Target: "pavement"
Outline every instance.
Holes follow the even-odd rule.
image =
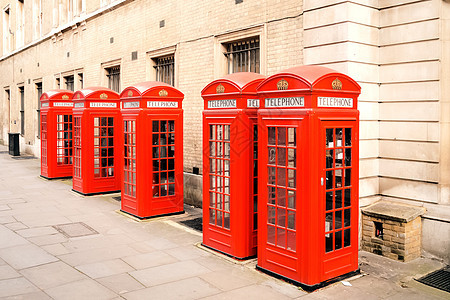
[[[422,257],[406,264],[361,251],[359,261],[362,274],[348,279],[344,282],[338,282],[311,293],[255,270],[256,259],[239,262],[199,246],[202,238],[201,233],[183,225],[179,222],[201,216],[201,209],[186,206],[186,214],[143,221],[139,221],[119,212],[120,204],[116,199],[118,195],[84,197],[71,191],[71,180],[45,180],[40,178],[40,161],[29,157],[13,158],[7,154],[7,147],[0,145],[0,299],[247,299],[408,299],[450,299],[450,294],[424,285],[413,280],[444,266],[440,261]]]

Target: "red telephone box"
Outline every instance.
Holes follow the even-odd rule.
[[[317,66],[301,66],[286,70],[268,78],[258,86],[257,90],[261,103],[261,109],[257,112],[260,131],[259,148],[260,157],[259,164],[259,222],[258,247],[258,268],[278,276],[281,276],[308,289],[315,289],[343,275],[351,274],[358,271],[358,221],[359,207],[358,198],[359,148],[359,112],[357,108],[357,100],[361,88],[352,78],[328,68]]]
[[[120,183],[122,168],[122,161],[118,159],[122,145],[121,127],[122,122],[119,105],[120,101],[119,96],[116,92],[102,87],[91,87],[75,92],[73,98],[74,106],[73,110],[74,144],[73,185],[73,190],[84,195],[90,195],[116,192],[120,191]]]
[[[123,119],[124,151],[123,150],[124,172],[121,201],[121,210],[142,219],[157,216],[184,213],[183,200],[183,118],[182,101],[185,95],[171,86],[161,82],[145,82],[126,88],[121,94],[121,108]]]
[[[72,110],[73,104],[72,100],[73,92],[68,90],[51,90],[42,94],[40,100],[40,116],[41,138],[41,177],[48,179],[65,178],[72,177]]]
[[[203,126],[203,245],[239,259],[244,259],[256,255],[257,241],[257,203],[258,193],[257,188],[258,182],[257,169],[258,153],[257,149],[258,144],[257,110],[259,106],[259,100],[256,94],[256,86],[266,77],[260,74],[244,72],[231,74],[210,83],[203,89],[202,94],[204,101]]]

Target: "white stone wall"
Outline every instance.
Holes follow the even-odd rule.
[[[345,73],[357,80],[363,89],[359,99],[358,106],[360,114],[360,197],[362,202],[372,202],[379,199],[379,106],[379,69],[378,65],[379,57],[379,12],[376,5],[377,1],[342,1],[338,2],[325,0],[304,1],[304,64],[321,64]]]

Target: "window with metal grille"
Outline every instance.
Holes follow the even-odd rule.
[[[106,68],[106,69],[108,81],[108,88],[117,92],[118,93],[120,93],[120,66],[114,66],[116,67]]]
[[[40,124],[41,120],[40,115],[40,98],[42,94],[42,82],[38,83],[36,83],[37,98],[38,104],[36,112],[37,112],[38,127],[37,138],[40,138],[41,136]]]
[[[156,71],[156,80],[159,81],[169,84],[173,86],[174,86],[175,71],[174,66],[174,55],[168,55],[170,56],[165,56],[152,59],[156,62],[155,63],[154,67]]]
[[[248,39],[232,42],[225,44],[226,51],[224,54],[227,59],[228,70],[228,74],[239,72],[251,72],[260,73],[260,45],[258,37],[253,37]]]
[[[23,87],[19,87],[19,91],[21,104],[20,110],[21,124],[21,135],[24,135],[25,131],[25,121],[24,114],[25,106],[24,91],[24,87],[22,86]]]
[[[69,90],[74,91],[74,76],[72,75],[70,76],[68,76],[64,77],[65,85],[66,85],[66,89]]]

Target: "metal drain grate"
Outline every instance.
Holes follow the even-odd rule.
[[[76,222],[78,223],[74,223],[62,224],[53,226],[56,230],[68,238],[85,236],[97,234],[99,233],[92,228],[84,223],[80,222]]]
[[[444,268],[433,272],[418,279],[416,280],[419,282],[450,293],[450,266],[448,266]]]
[[[188,220],[178,221],[181,223],[191,228],[200,232],[202,232],[202,217],[197,218]]]

